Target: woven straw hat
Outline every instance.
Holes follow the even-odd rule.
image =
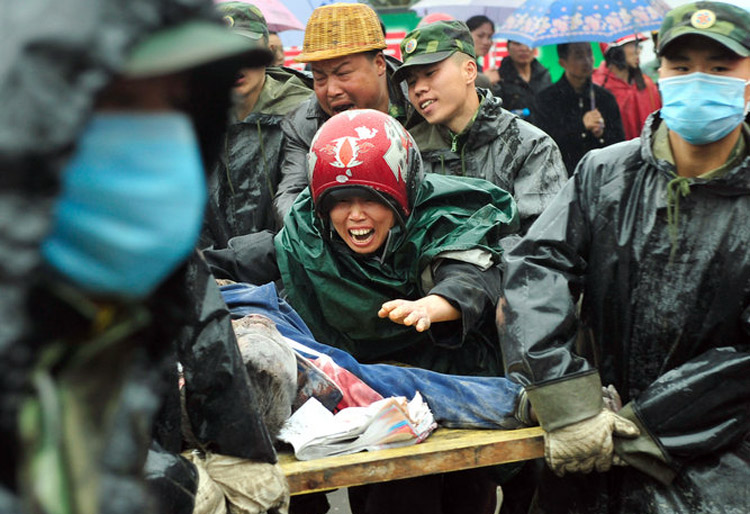
[[[299,62],[310,62],[336,58],[347,55],[386,48],[385,40],[377,14],[369,6],[362,4],[337,3],[316,8],[313,12],[306,26],[302,52],[294,59]]]

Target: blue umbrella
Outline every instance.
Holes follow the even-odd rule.
[[[545,45],[575,42],[611,42],[626,35],[654,30],[658,30],[665,15],[670,9],[669,5],[662,0],[527,0],[497,29],[497,35],[535,47]]]

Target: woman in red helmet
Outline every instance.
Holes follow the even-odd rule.
[[[442,372],[477,375],[501,375],[503,370],[493,315],[500,285],[500,236],[516,231],[518,225],[515,205],[509,194],[484,180],[423,174],[421,159],[411,136],[392,118],[374,110],[354,110],[333,117],[317,132],[308,157],[310,188],[299,196],[276,240],[277,258],[288,299],[320,341],[344,349],[363,363],[394,361]]]
[[[421,157],[409,133],[392,117],[375,110],[349,110],[333,117],[322,126],[313,140],[308,157],[309,189],[299,195],[276,239],[277,258],[288,300],[320,341],[344,349],[362,363],[396,362],[447,373],[470,375],[503,375],[503,366],[493,314],[500,291],[500,237],[518,229],[516,208],[511,195],[485,180],[423,173]],[[349,489],[352,511],[422,514],[471,512],[481,514],[494,512],[496,483],[485,469],[479,469]]]

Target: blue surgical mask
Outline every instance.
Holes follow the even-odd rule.
[[[744,94],[747,82],[739,78],[695,72],[690,74],[660,79],[659,84],[663,104],[660,114],[670,130],[675,132],[688,142],[695,145],[702,145],[721,140],[742,122],[747,111]]]
[[[87,291],[102,295],[133,299],[147,296],[185,259],[195,245],[201,226],[206,193],[205,179],[197,141],[189,118],[182,113],[119,113],[95,114],[79,141],[77,150],[63,175],[61,195],[56,206],[53,230],[43,244],[42,251],[47,262],[70,281]]]

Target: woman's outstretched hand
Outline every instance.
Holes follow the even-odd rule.
[[[423,332],[429,329],[432,323],[460,319],[461,315],[460,311],[455,308],[443,297],[436,295],[429,295],[418,300],[414,301],[399,299],[384,302],[377,315],[382,318],[387,318],[394,322],[408,326],[414,326],[418,332]]]

